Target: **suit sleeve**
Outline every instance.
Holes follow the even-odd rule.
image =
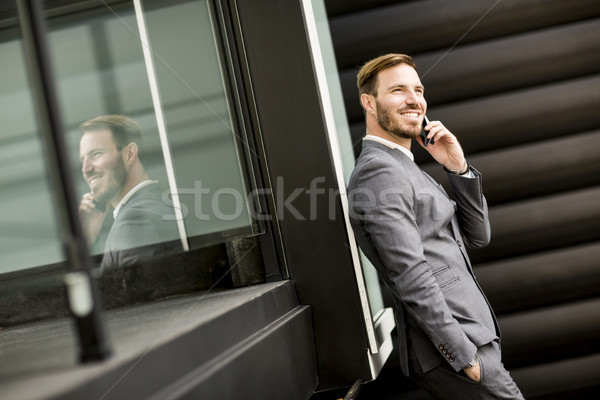
[[[466,244],[471,247],[481,247],[485,246],[489,243],[491,236],[491,232],[489,220],[487,203],[482,191],[482,178],[480,172],[471,167],[474,178],[465,178],[455,174],[447,173],[454,193],[458,208],[457,215],[462,236]]]
[[[442,348],[452,352],[452,357],[444,357],[457,372],[468,363],[477,351],[476,346],[468,339],[458,322],[452,315],[424,254],[421,237],[414,210],[414,193],[406,172],[374,158],[364,165],[355,187],[351,189],[350,197],[355,220],[359,220],[368,238],[384,265],[388,278],[392,283],[394,292],[412,318],[426,334],[440,352]]]

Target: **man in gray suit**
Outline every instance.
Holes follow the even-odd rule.
[[[85,122],[81,125],[80,156],[83,176],[90,188],[90,192],[83,195],[78,212],[88,240],[92,244],[103,241],[104,255],[101,268],[122,267],[132,265],[162,253],[182,250],[173,207],[163,201],[161,188],[158,182],[149,179],[141,159],[141,129],[135,121],[125,116],[117,115],[104,115]],[[102,230],[110,226],[105,240],[101,240]]]
[[[501,361],[498,324],[489,304],[475,278],[465,246],[477,247],[486,246],[491,237],[486,201],[482,193],[480,173],[468,164],[458,140],[439,120],[427,123],[427,147],[419,135],[427,108],[423,87],[411,57],[400,54],[388,54],[367,62],[357,75],[360,100],[366,116],[366,131],[361,152],[349,182],[348,193],[352,225],[359,245],[378,271],[381,279],[392,292],[396,305],[402,372],[438,399],[523,399],[522,395]],[[441,186],[415,164],[410,150],[413,138],[447,171],[455,200],[451,199]]]

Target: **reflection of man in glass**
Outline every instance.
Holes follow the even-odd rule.
[[[80,156],[83,176],[92,191],[84,194],[80,204],[79,213],[88,240],[91,244],[97,241],[106,218],[111,209],[114,220],[106,238],[104,257],[102,263],[102,268],[130,265],[167,249],[179,246],[177,242],[169,244],[163,242],[177,240],[178,234],[173,208],[163,202],[161,189],[159,183],[149,179],[141,160],[141,130],[138,124],[128,117],[117,115],[105,115],[85,122],[81,125]]]

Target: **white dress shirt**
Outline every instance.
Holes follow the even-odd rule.
[[[414,162],[414,156],[412,152],[406,148],[396,143],[381,137],[368,134],[364,136],[363,140],[369,140],[378,142],[391,148],[398,149],[406,155]],[[469,170],[469,172],[465,174],[460,176],[467,178],[474,178],[472,171]]]

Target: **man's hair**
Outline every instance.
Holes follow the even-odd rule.
[[[366,93],[377,97],[377,76],[380,71],[393,67],[400,64],[406,64],[416,70],[416,65],[410,56],[403,54],[390,53],[385,55],[380,56],[365,63],[361,68],[357,75],[357,85],[359,92],[359,96]]]
[[[82,136],[87,132],[91,132],[108,129],[112,132],[112,136],[116,146],[119,151],[131,143],[135,143],[138,147],[138,157],[142,162],[142,155],[143,141],[141,128],[137,122],[130,118],[122,115],[102,115],[82,123],[79,128]]]

